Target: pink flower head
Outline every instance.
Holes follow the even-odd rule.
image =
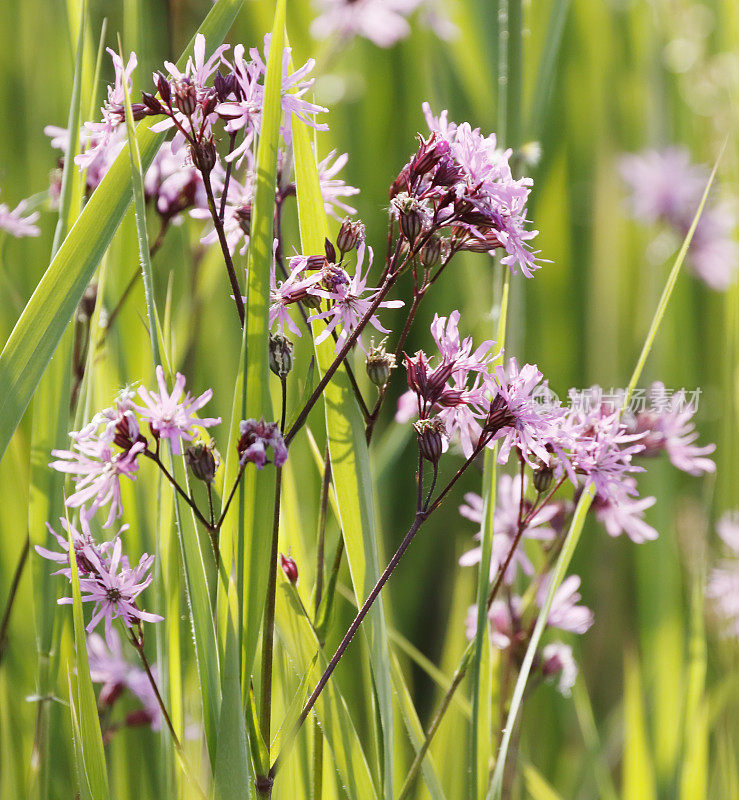
[[[254,463],[258,469],[262,469],[268,461],[266,449],[271,448],[273,452],[273,460],[276,467],[282,467],[287,459],[288,452],[278,425],[274,423],[268,423],[263,420],[248,419],[241,421],[239,427],[241,435],[238,445],[238,450],[241,464],[248,462]]]
[[[644,521],[644,511],[655,504],[656,498],[650,497],[634,499],[637,494],[636,481],[628,476],[623,479],[623,487],[621,492],[616,489],[616,484],[612,484],[610,495],[606,497],[596,494],[594,498],[593,505],[597,518],[605,527],[608,534],[613,537],[618,536],[624,531],[634,543],[641,543],[655,539],[658,535],[657,531]]]
[[[561,642],[553,642],[544,646],[541,653],[542,673],[547,680],[556,681],[557,689],[563,696],[569,697],[576,680],[578,672],[578,668],[573,656],[572,647]]]
[[[490,625],[491,644],[498,649],[505,650],[512,644],[521,629],[521,617],[523,605],[522,598],[513,595],[509,600],[495,600],[488,611],[488,621]],[[471,606],[468,610],[465,627],[468,640],[472,640],[476,634],[478,615],[477,606]]]
[[[495,580],[499,571],[507,560],[518,531],[519,507],[521,500],[521,476],[502,475],[499,480],[496,496],[496,505],[493,524],[492,555],[490,567],[490,581]],[[547,505],[534,515],[524,529],[523,536],[530,539],[549,540],[554,537],[554,531],[546,524],[559,513],[555,505]],[[514,552],[504,576],[505,583],[511,585],[515,578],[519,566],[526,575],[534,574],[534,568],[520,543]],[[460,506],[460,514],[482,525],[482,497],[473,493],[465,494],[466,504]],[[461,566],[470,566],[480,563],[482,548],[478,546],[463,554],[458,561]],[[523,512],[524,516],[531,510],[531,505],[525,498],[527,481],[524,477],[524,491]],[[480,540],[480,532],[474,537]]]
[[[182,455],[181,440],[191,441],[194,437],[196,426],[209,427],[221,422],[221,418],[198,418],[195,413],[212,398],[212,390],[208,390],[195,399],[188,392],[183,396],[186,378],[178,372],[171,395],[168,391],[161,364],[156,369],[157,381],[160,389],[159,393],[150,392],[144,387],[139,387],[138,394],[144,402],[144,406],[134,406],[142,419],[148,422],[152,431],[157,437],[169,439],[174,455]]]
[[[135,568],[130,567],[127,557],[122,556],[122,547],[120,538],[116,537],[113,543],[111,559],[103,559],[98,554],[90,553],[93,570],[86,576],[80,578],[80,589],[83,594],[82,601],[95,603],[91,619],[86,628],[89,633],[93,631],[101,621],[105,622],[105,638],[111,649],[115,643],[112,626],[113,620],[120,617],[126,627],[130,628],[137,621],[157,622],[163,620],[161,616],[140,610],[136,604],[136,599],[152,581],[152,576],[149,572],[155,556],[143,555]],[[72,598],[64,597],[59,600],[59,604],[72,604]]]
[[[78,572],[82,576],[94,572],[97,561],[104,557],[107,551],[113,546],[113,542],[104,542],[99,545],[93,540],[88,519],[85,515],[81,513],[79,521],[81,532],[64,517],[60,517],[60,523],[65,532],[71,535],[74,548]],[[39,545],[35,546],[36,553],[49,560],[64,565],[54,575],[61,574],[71,581],[71,569],[69,555],[69,545],[68,538],[56,533],[47,522],[47,529],[56,539],[60,547],[60,551],[52,551]],[[129,525],[123,525],[116,536],[118,537],[128,529]]]
[[[315,59],[310,59],[293,73],[289,72],[291,48],[285,47],[283,52],[282,69],[281,104],[284,115],[284,126],[281,131],[286,144],[291,145],[291,127],[293,114],[305,124],[319,131],[327,131],[329,126],[325,123],[317,123],[313,117],[318,113],[327,113],[328,109],[304,99],[304,95],[309,91],[315,80],[306,78],[315,66]],[[267,33],[264,38],[264,59],[263,61],[257,48],[250,48],[250,56],[260,69],[262,74],[266,76],[266,63],[269,58],[269,51],[271,39],[271,34]]]
[[[485,430],[491,434],[490,443],[500,440],[498,460],[502,465],[507,462],[511,449],[515,447],[526,462],[533,468],[537,468],[536,457],[546,464],[550,464],[550,450],[554,450],[566,461],[560,442],[560,424],[565,412],[550,392],[542,374],[535,365],[527,364],[519,368],[516,358],[510,358],[507,368],[498,365],[488,380],[488,386],[493,395],[485,424]]]
[[[270,293],[269,324],[271,329],[276,323],[280,333],[285,335],[286,328],[299,337],[302,336],[300,330],[289,314],[289,306],[295,304],[309,295],[316,294],[315,288],[322,278],[321,273],[317,272],[312,275],[306,276],[306,268],[308,264],[308,258],[304,256],[298,256],[289,260],[289,276],[283,281],[278,282],[276,278],[276,260],[275,256],[277,244],[274,240]]]
[[[321,343],[340,325],[341,329],[337,339],[336,352],[341,349],[349,336],[368,311],[380,290],[367,288],[368,274],[372,264],[373,256],[372,248],[367,248],[363,240],[357,247],[357,264],[355,274],[350,279],[335,282],[333,289],[321,294],[330,301],[330,309],[310,316],[307,321],[326,320],[326,327],[316,336],[316,342]],[[376,314],[370,317],[369,322],[374,328],[383,333],[390,333],[381,324]],[[398,308],[404,305],[403,301],[382,301],[378,308]],[[369,250],[367,269],[363,277],[362,267],[366,248]],[[360,347],[364,350],[361,334],[358,340]]]
[[[79,432],[72,432],[73,445],[71,450],[52,450],[52,455],[60,459],[50,463],[50,467],[58,471],[72,474],[76,485],[76,491],[66,499],[66,506],[75,508],[90,502],[90,507],[81,514],[89,518],[101,507],[110,503],[110,510],[103,527],[107,529],[122,512],[119,477],[125,476],[133,480],[138,469],[138,456],[145,448],[145,442],[137,441],[128,449],[122,452],[112,451],[112,438],[107,428],[102,434],[98,434],[99,423],[94,421]]]
[[[321,39],[337,36],[344,40],[359,36],[368,39],[378,46],[386,48],[390,47],[410,33],[410,26],[406,18],[424,0],[319,0],[318,5],[321,12],[311,25],[311,34],[315,37]]]
[[[346,184],[344,180],[336,177],[346,164],[348,160],[348,153],[337,155],[335,149],[330,151],[326,157],[319,162],[317,166],[321,193],[326,213],[339,220],[342,215],[356,215],[356,209],[344,202],[344,198],[359,194],[360,190]]]
[[[134,668],[132,664],[123,657],[122,645],[118,632],[113,628],[109,644],[98,633],[90,633],[87,637],[87,650],[91,681],[103,684],[99,694],[99,705],[104,706],[111,706],[125,689],[130,675]]]
[[[564,580],[555,593],[547,621],[548,626],[580,634],[585,633],[593,624],[593,612],[585,606],[577,605],[581,598],[581,594],[577,591],[581,582],[579,576],[571,575]],[[543,608],[551,582],[552,573],[548,573],[541,582],[536,596],[538,607]]]
[[[36,223],[40,216],[38,210],[26,215],[26,211],[29,205],[28,200],[21,200],[14,210],[11,211],[8,205],[4,203],[0,204],[0,230],[4,230],[13,236],[18,238],[27,236],[34,237],[40,235],[40,230]]]
[[[652,408],[638,413],[629,429],[635,433],[643,434],[644,456],[651,456],[665,450],[674,466],[692,476],[715,471],[715,463],[706,456],[715,450],[715,445],[697,446],[695,442],[699,435],[692,420],[697,410],[695,406],[687,402],[685,389],[668,396],[663,383],[655,382],[651,388]]]

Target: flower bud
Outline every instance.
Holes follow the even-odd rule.
[[[160,101],[153,95],[146,92],[142,92],[142,98],[144,106],[147,108],[149,113],[155,115],[162,114],[164,113],[164,109]]]
[[[285,575],[291,584],[295,585],[298,580],[298,569],[295,560],[291,557],[280,553],[280,561],[281,567]]]
[[[276,334],[271,334],[269,338],[269,364],[271,371],[281,379],[285,378],[291,370],[293,365],[293,351],[294,347],[291,341],[286,337],[278,333]]]
[[[348,218],[344,218],[337,236],[337,247],[343,254],[352,251],[357,245],[359,241],[364,240],[365,236],[365,226],[360,220],[353,221]]]
[[[414,198],[405,193],[401,193],[393,200],[393,204],[398,214],[399,223],[401,231],[404,236],[411,245],[416,241],[423,228],[423,214],[419,202]]]
[[[195,111],[197,104],[197,95],[196,88],[189,79],[184,79],[175,83],[174,91],[175,99],[175,104],[180,111],[187,116],[192,115]]]
[[[225,102],[230,94],[233,92],[236,84],[235,77],[233,73],[223,76],[219,69],[214,79],[214,87],[218,98],[221,102]]]
[[[424,267],[430,269],[438,265],[441,260],[442,248],[441,241],[437,236],[433,236],[422,246],[420,253],[420,260]]]
[[[301,304],[304,308],[315,310],[320,309],[321,303],[321,297],[317,295],[307,294],[299,300]]]
[[[169,82],[165,76],[160,72],[157,73],[156,83],[159,94],[165,104],[170,105],[171,103],[171,90]]]
[[[202,104],[202,109],[204,117],[207,117],[213,113],[218,103],[218,98],[214,90],[205,99]]]
[[[252,208],[250,204],[248,204],[238,208],[235,213],[239,225],[245,236],[250,236]]]
[[[216,165],[217,159],[217,154],[214,142],[210,139],[202,142],[197,146],[198,150],[197,155],[197,164],[203,173],[210,173]]]
[[[212,445],[201,442],[196,442],[186,448],[185,453],[186,461],[195,478],[208,484],[212,484],[214,480],[215,474],[220,462],[220,457],[218,453]]]
[[[533,473],[533,483],[537,492],[541,494],[547,492],[552,483],[554,472],[551,467],[542,462]]]
[[[387,353],[382,343],[376,347],[372,344],[366,359],[366,369],[368,376],[374,385],[380,388],[386,385],[390,375],[396,364],[395,356],[391,353]]]
[[[437,417],[436,418],[420,420],[413,425],[418,435],[418,443],[421,456],[434,464],[438,463],[443,451],[444,439],[446,433],[443,421]]]
[[[335,249],[333,243],[326,237],[324,243],[325,256],[326,260],[330,263],[336,264],[338,260]]]

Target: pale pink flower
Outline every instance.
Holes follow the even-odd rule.
[[[547,621],[548,626],[579,634],[585,633],[592,625],[594,620],[592,611],[586,607],[578,604],[581,599],[581,595],[578,591],[581,581],[578,575],[569,575],[561,584],[555,592]],[[543,608],[553,575],[549,572],[542,580],[538,589],[536,597],[538,606]]]
[[[12,212],[7,204],[0,203],[0,230],[3,230],[18,238],[27,236],[35,237],[40,235],[40,228],[35,224],[41,216],[37,210],[31,213],[26,213],[29,205],[28,200],[21,200]]]
[[[178,372],[171,395],[168,391],[161,364],[156,369],[157,381],[160,389],[159,393],[150,392],[144,387],[139,388],[138,393],[145,406],[133,406],[143,420],[148,422],[156,436],[170,440],[173,454],[178,455],[182,453],[181,440],[190,441],[195,437],[195,427],[209,427],[221,422],[221,418],[200,418],[195,414],[212,398],[212,390],[208,390],[195,399],[188,392],[183,396],[186,378]]]

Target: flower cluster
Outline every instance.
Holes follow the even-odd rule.
[[[278,281],[276,274],[277,267],[276,246],[272,264],[269,321],[283,336],[288,330],[300,337],[302,332],[288,310],[298,303],[316,312],[305,318],[306,323],[323,321],[322,329],[315,335],[317,345],[333,335],[336,340],[336,352],[339,352],[370,310],[380,290],[366,287],[373,260],[373,250],[365,244],[362,225],[345,219],[337,237],[338,256],[333,243],[326,241],[325,254],[309,256],[295,256],[288,261],[286,280]],[[356,261],[353,275],[349,274],[344,265],[347,252],[344,247],[353,250],[356,246]],[[390,333],[380,322],[376,314],[372,313],[366,322],[382,333]],[[399,300],[381,300],[376,308],[399,308],[405,304]],[[357,340],[361,348],[365,349],[360,332]],[[363,274],[365,254],[368,262]],[[328,307],[321,311],[322,304]]]
[[[448,234],[443,246],[450,254],[460,250],[483,252],[505,251],[501,261],[515,271],[518,267],[527,278],[540,266],[540,260],[529,243],[538,233],[528,228],[526,206],[532,184],[531,178],[513,179],[509,162],[511,151],[498,149],[496,135],[483,136],[479,129],[474,129],[466,122],[458,125],[448,120],[446,110],[438,117],[434,117],[427,102],[423,107],[430,133],[429,139],[422,139],[418,151],[403,169],[391,188],[392,208],[398,219],[401,229],[412,244],[420,237],[424,241],[437,231],[445,230]]]
[[[686,148],[671,147],[663,150],[648,150],[640,154],[623,155],[620,163],[621,173],[630,190],[629,204],[634,218],[648,223],[665,223],[681,240],[687,233],[697,211],[709,177],[709,172],[705,167],[693,164]],[[734,198],[715,199],[711,198],[704,209],[697,226],[688,253],[688,262],[694,273],[714,290],[725,290],[735,281],[739,260],[739,246],[734,237],[737,219]],[[657,257],[663,257],[665,253],[656,253]]]

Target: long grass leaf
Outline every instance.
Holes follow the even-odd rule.
[[[357,599],[361,604],[380,575],[369,454],[364,435],[364,424],[346,372],[339,369],[324,390],[325,419],[332,469],[332,478],[336,491],[341,528],[354,589]],[[299,222],[302,251],[306,254],[322,253],[328,229],[318,178],[315,156],[310,146],[305,126],[295,119],[293,129]],[[370,611],[365,622],[370,648],[372,668],[383,731],[383,756],[385,797],[392,800],[394,735],[391,681],[391,667],[383,602],[380,596]],[[315,347],[318,369],[323,374],[333,361],[334,347],[330,339]],[[315,333],[319,331],[321,322],[313,322]]]

